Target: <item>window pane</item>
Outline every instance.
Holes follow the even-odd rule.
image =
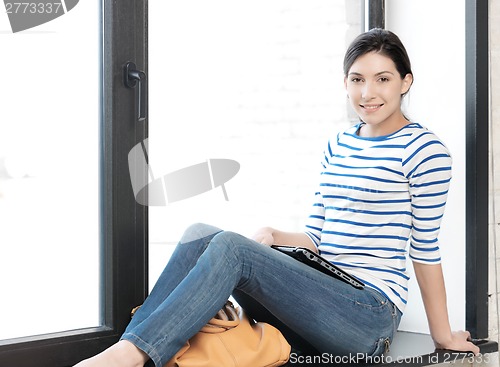
[[[99,100],[99,1],[66,2],[63,15],[43,25],[17,33],[12,33],[7,17],[0,18],[0,37],[4,56],[2,60],[2,117],[0,121],[0,271],[2,300],[0,304],[0,340],[68,330],[99,325],[99,199],[98,186]]]
[[[227,0],[174,2],[157,0],[149,2],[150,98],[150,122],[149,157],[154,176],[169,179],[168,174],[177,171],[188,174],[194,165],[213,159],[229,159],[241,164],[238,173],[223,185],[197,195],[194,189],[191,197],[159,207],[150,207],[150,286],[154,284],[173,247],[186,227],[193,222],[201,221],[250,236],[259,227],[269,225],[291,231],[300,231],[312,201],[320,167],[321,154],[330,135],[350,123],[343,83],[342,62],[347,43],[361,31],[361,2],[345,0],[327,1],[267,1],[237,2]],[[192,180],[210,179],[200,174],[193,174]],[[167,184],[167,199],[171,193]],[[214,169],[213,161],[207,165]]]

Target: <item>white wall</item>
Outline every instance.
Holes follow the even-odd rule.
[[[490,1],[489,18],[490,31],[489,35],[490,43],[490,70],[491,82],[490,87],[491,99],[490,112],[491,110],[490,131],[490,194],[489,199],[490,205],[489,232],[490,236],[489,265],[489,293],[492,295],[489,300],[489,339],[498,341],[500,321],[499,314],[500,256],[500,227],[499,223],[500,215],[500,150],[497,142],[500,142],[500,2],[496,1]]]
[[[244,3],[227,0],[172,2],[156,0],[149,2],[150,159],[157,176],[212,158],[236,159],[241,165],[240,173],[226,184],[229,202],[225,202],[220,188],[165,207],[150,207],[150,238],[152,243],[175,242],[192,221],[203,221],[249,235],[261,226],[270,225],[286,230],[300,231],[308,214],[315,190],[322,152],[329,137],[349,125],[346,109],[347,101],[343,82],[342,61],[348,38],[361,33],[360,3],[349,0],[271,1],[262,0]],[[358,31],[354,33],[349,27],[356,23]]]
[[[465,0],[386,0],[386,28],[398,34],[405,45],[411,59],[415,81],[410,94],[407,110],[411,119],[426,126],[437,134],[450,149],[453,159],[453,176],[449,197],[440,235],[440,242],[448,296],[450,319],[453,329],[463,329],[465,325]],[[409,331],[428,332],[427,321],[416,282],[413,276],[410,286],[410,298],[400,329]]]

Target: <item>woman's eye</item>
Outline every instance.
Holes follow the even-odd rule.
[[[358,83],[362,81],[362,79],[360,78],[354,77],[356,78],[352,78],[351,81],[352,82],[354,83]]]
[[[381,77],[379,80],[379,81],[384,82],[388,82],[389,80],[389,78],[385,77]]]

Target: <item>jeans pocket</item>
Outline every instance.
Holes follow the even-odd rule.
[[[386,297],[377,291],[370,288],[365,288],[364,295],[356,300],[356,304],[372,310],[379,309],[383,309],[389,302]]]

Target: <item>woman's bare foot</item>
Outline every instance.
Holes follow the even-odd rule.
[[[149,358],[148,355],[131,343],[125,340],[121,340],[99,354],[93,357],[80,362],[73,367],[143,367]]]

